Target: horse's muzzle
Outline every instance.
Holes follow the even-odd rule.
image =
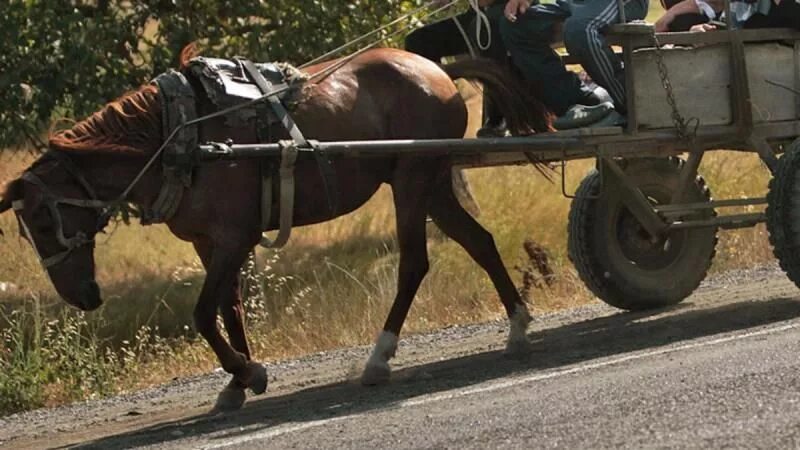
[[[101,298],[99,286],[94,280],[83,282],[80,291],[80,295],[75,306],[84,311],[93,311],[100,307],[103,303]]]

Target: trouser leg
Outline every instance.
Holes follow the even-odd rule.
[[[572,15],[566,22],[564,28],[565,45],[570,54],[576,56],[592,79],[607,90],[613,99],[617,110],[624,114],[626,110],[626,100],[624,71],[622,61],[613,51],[607,42],[603,33],[609,24],[619,23],[619,11],[616,0],[583,0],[585,1],[574,1]],[[628,20],[642,19],[646,16],[648,7],[648,0],[626,0],[625,5],[625,15]]]
[[[786,27],[800,30],[800,4],[793,0],[782,0],[779,5],[772,4],[768,15],[757,14],[744,23],[743,28],[779,28]]]
[[[410,52],[418,54],[437,63],[444,57],[470,53],[469,49],[458,27],[452,19],[446,19],[418,29],[409,34],[405,40],[405,49]],[[475,16],[474,11],[469,11],[455,17],[464,29],[468,29]]]
[[[473,19],[469,26],[468,33],[475,44],[475,47],[482,57],[491,59],[504,66],[508,65],[508,51],[498,30],[498,22],[496,17],[491,15],[487,14],[490,23],[488,40],[486,36],[475,36],[477,17],[473,17]],[[489,99],[490,96],[484,95],[484,116],[486,125],[490,127],[499,126],[503,119],[502,111],[493,103]],[[480,49],[479,45],[485,44],[489,41],[489,47],[486,49]]]
[[[515,22],[511,22],[503,16],[504,5],[497,5],[490,8],[490,14],[496,18],[501,36],[512,58],[514,64],[528,81],[538,89],[540,97],[545,105],[557,115],[562,115],[581,98],[581,83],[576,74],[566,69],[560,57],[550,46],[558,19],[536,14],[531,10],[519,16]]]

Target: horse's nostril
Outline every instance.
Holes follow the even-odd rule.
[[[100,290],[98,284],[93,280],[84,283],[81,290],[81,303],[80,307],[85,311],[91,311],[99,308],[102,304],[102,300],[100,296]]]

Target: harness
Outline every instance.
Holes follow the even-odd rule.
[[[201,117],[197,115],[195,92],[184,73],[170,70],[152,81],[158,87],[162,113],[163,143],[131,183],[116,200],[106,201],[98,199],[96,191],[66,154],[59,152],[50,152],[46,155],[66,171],[80,186],[90,199],[65,198],[56,195],[44,181],[32,171],[26,171],[21,179],[38,187],[54,222],[57,241],[65,250],[44,259],[35,243],[30,229],[20,213],[26,208],[23,200],[14,201],[11,206],[18,216],[22,231],[33,247],[42,266],[47,269],[64,261],[73,251],[87,245],[94,245],[95,241],[81,231],[70,237],[65,236],[63,220],[59,206],[66,205],[99,211],[98,231],[105,227],[114,211],[124,205],[130,192],[160,156],[162,162],[163,184],[156,199],[152,205],[142,207],[141,222],[145,225],[165,222],[172,218],[179,208],[185,189],[191,187],[193,170],[195,166],[194,153],[199,141],[196,125],[203,121],[237,112],[238,117],[255,117],[257,124],[266,120],[268,127],[272,121],[264,117],[263,102],[268,100],[274,119],[288,130],[294,144],[285,146],[279,163],[280,193],[279,233],[274,242],[263,235],[260,245],[272,248],[284,246],[291,235],[295,188],[294,170],[300,148],[314,147],[304,137],[277,95],[291,90],[291,86],[284,83],[274,84],[266,79],[256,65],[249,61],[241,59],[236,61],[246,77],[231,81],[246,89],[228,93],[223,82],[221,91],[212,91],[207,83],[202,83],[210,99],[228,103],[220,111]],[[267,230],[271,224],[273,194],[272,165],[262,161],[261,206],[262,230]],[[328,189],[328,179],[333,177],[333,168],[321,153],[315,152],[324,179],[332,216],[337,209]],[[221,74],[221,70],[205,70],[206,75],[218,76],[220,81],[233,76]],[[281,72],[269,65],[258,65],[274,72]],[[199,67],[202,57],[193,62],[195,68]]]
[[[42,193],[44,203],[50,212],[56,227],[56,238],[64,250],[48,258],[43,258],[35,242],[28,226],[20,214],[25,208],[24,200],[19,200],[12,202],[12,208],[17,213],[22,230],[32,246],[42,266],[47,269],[62,262],[75,250],[87,245],[94,245],[95,241],[84,233],[79,231],[72,237],[65,237],[62,217],[60,212],[59,205],[65,205],[102,211],[99,217],[97,226],[99,231],[105,227],[110,217],[110,202],[99,200],[94,189],[68,157],[58,152],[50,152],[49,156],[56,159],[56,163],[62,166],[78,183],[90,199],[77,199],[60,197],[53,193],[40,177],[31,171],[27,171],[23,174],[22,179],[39,187]]]

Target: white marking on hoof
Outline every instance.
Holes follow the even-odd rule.
[[[259,363],[250,361],[247,365],[247,369],[249,373],[249,376],[247,384],[250,390],[256,395],[262,394],[267,390],[268,382],[268,376],[266,367]]]
[[[384,384],[389,381],[391,374],[391,370],[388,361],[395,356],[398,341],[398,337],[391,332],[383,331],[378,338],[374,349],[367,363],[361,378],[362,385],[373,385]]]
[[[511,356],[523,356],[531,352],[532,346],[527,336],[527,329],[532,319],[527,309],[524,305],[519,305],[514,313],[509,319],[510,325],[510,330],[506,348],[505,354]]]
[[[239,410],[245,402],[246,396],[244,389],[237,388],[231,383],[219,394],[215,405],[212,411],[213,413],[220,412],[227,412]]]

